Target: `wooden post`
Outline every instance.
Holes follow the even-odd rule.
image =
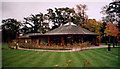
[[[83,36],[81,40],[83,44],[84,40],[83,42]]]
[[[99,42],[98,43],[97,41],[97,37],[95,37],[95,42],[97,45],[98,46],[99,46]],[[98,37],[98,42],[99,40],[99,39]]]
[[[39,45],[40,47],[40,43],[41,41],[39,37],[39,39]]]
[[[64,38],[62,36],[61,39],[62,46],[64,46]]]
[[[84,34],[82,37],[82,43],[84,43]]]
[[[101,42],[100,35],[98,39],[99,40],[99,44],[98,42],[99,46]],[[97,37],[96,36],[96,38],[97,38]]]
[[[95,45],[98,46],[99,46],[99,38],[95,37]],[[97,40],[98,38],[98,42]]]
[[[48,35],[48,46],[50,46],[50,37]]]
[[[33,39],[31,39],[32,44],[33,43]]]
[[[39,44],[39,39],[37,39],[37,48]]]

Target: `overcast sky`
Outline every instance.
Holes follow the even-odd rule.
[[[23,18],[26,17],[27,17],[32,14],[36,14],[40,12],[45,13],[47,13],[47,9],[49,8],[53,8],[57,7],[58,9],[58,7],[62,8],[63,7],[76,8],[76,5],[81,4],[86,4],[88,6],[88,10],[86,11],[89,18],[99,20],[101,20],[102,15],[103,16],[100,12],[102,7],[110,3],[112,0],[102,0],[98,1],[98,0],[95,1],[91,0],[92,1],[88,0],[74,1],[70,0],[69,2],[67,1],[65,1],[61,0],[63,1],[58,0],[60,1],[55,1],[55,0],[52,2],[45,0],[44,2],[43,0],[40,2],[39,2],[32,0],[32,3],[31,0],[29,1],[24,0],[27,2],[12,2],[8,0],[9,1],[3,1],[2,4],[2,19],[13,18],[17,19],[19,21],[23,21]]]

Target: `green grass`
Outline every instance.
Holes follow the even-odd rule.
[[[107,51],[107,48],[96,49],[86,50],[78,52],[65,52],[67,53],[59,52],[43,52],[35,51],[19,50],[9,49],[7,46],[7,44],[3,44],[3,46],[1,46],[5,49],[2,50],[2,66],[5,67],[55,67],[55,65],[59,65],[60,67],[64,67],[64,65],[68,60],[72,60],[71,66],[69,67],[83,67],[83,63],[81,63],[81,61],[85,61],[87,60],[91,63],[91,67],[117,67],[118,65],[118,49],[120,49],[119,47],[113,48],[111,48],[111,51]],[[89,67],[88,64],[87,66]]]
[[[104,43],[100,43],[100,45],[109,45],[105,43]],[[120,46],[120,43],[117,43],[117,46]],[[113,46],[113,43],[111,43],[111,46]],[[116,47],[116,44],[115,45]]]

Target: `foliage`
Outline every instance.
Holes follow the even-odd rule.
[[[49,24],[45,22],[45,15],[44,17],[43,13],[41,13],[37,14],[33,15],[33,14],[28,17],[24,18],[25,22],[25,24],[28,24],[32,27],[28,28],[32,31],[29,31],[33,33],[34,32],[35,33],[39,32],[44,33],[48,30],[45,29],[49,29]]]
[[[95,20],[96,19],[89,19],[87,24],[84,26],[87,28],[91,31],[95,32],[100,35],[102,34],[101,29],[103,25],[103,23]]]
[[[118,24],[119,30],[120,28],[120,18],[119,20],[120,16],[120,8],[119,10],[120,6],[120,1],[118,0],[114,0],[114,1],[110,3],[110,4],[103,7],[101,13],[103,13],[103,14],[107,16],[105,17],[103,17],[103,21],[106,22],[108,22]]]
[[[80,4],[78,5],[76,5],[76,17],[75,15],[76,20],[75,20],[77,25],[78,25],[84,28],[84,24],[85,24],[88,18],[88,16],[85,11],[88,10],[87,5],[83,4],[84,5]]]
[[[88,19],[88,17],[86,13],[87,9],[88,11],[87,5],[83,4],[84,5],[81,4],[77,5],[76,4],[76,9],[67,7],[63,8],[56,8],[52,9],[50,8],[46,10],[49,11],[45,14],[41,13],[41,12],[37,14],[32,14],[29,16],[24,18],[24,22],[22,23],[20,23],[14,20],[11,20],[11,23],[15,23],[15,28],[16,26],[18,27],[13,29],[17,31],[15,32],[20,32],[16,34],[21,34],[25,35],[23,34],[34,33],[40,33],[42,34],[50,30],[50,26],[48,25],[53,25],[51,30],[52,30],[71,21],[72,22],[75,24],[77,24],[77,25],[87,29],[91,31],[95,32],[101,36],[102,33],[101,30],[103,24],[101,22],[97,21],[94,19]],[[8,21],[5,23],[9,23],[9,21]],[[5,21],[4,19],[3,22],[6,22]],[[5,26],[7,26],[6,24]]]
[[[3,22],[2,26],[2,30],[10,30],[16,32],[14,33],[19,33],[18,29],[19,29],[21,25],[20,21],[19,23],[16,19],[7,18],[9,19],[2,20],[2,24]]]
[[[72,46],[70,43],[67,43],[67,46],[64,45],[64,46],[60,44],[54,44],[56,43],[50,44],[50,45],[49,47],[47,43],[42,43],[41,41],[39,46],[38,44],[34,42],[32,44],[31,40],[21,40],[17,39],[19,40],[13,40],[11,43],[10,41],[8,46],[11,48],[11,47],[15,47],[18,42],[18,47],[25,48],[33,48],[31,49],[38,48],[44,48],[57,49],[67,49],[65,48],[70,49],[74,49],[75,48],[76,49],[81,48],[81,50],[84,48],[91,47],[91,43],[89,42],[79,43],[78,45],[77,41],[75,44],[74,42]]]
[[[60,8],[50,9],[52,8],[47,9],[48,13],[46,14],[45,15],[47,19],[53,23],[53,29],[54,27],[54,26],[59,27],[61,25],[68,23],[69,17],[70,15],[71,17],[72,22],[74,20],[73,15],[74,17],[75,13],[74,9],[72,9],[67,7],[65,8]],[[55,11],[54,12],[54,10],[55,10]]]
[[[14,40],[12,40],[12,41],[8,43],[8,47],[14,49],[15,49],[16,45],[17,47],[18,40],[16,39]]]
[[[108,35],[111,36],[117,36],[117,35],[119,32],[118,28],[116,28],[114,24],[110,23],[107,23],[105,31],[107,37]]]
[[[89,30],[98,34],[100,36],[96,36],[100,39],[98,40],[101,40],[103,33],[103,31],[100,31],[103,29],[103,25],[104,25],[101,21],[97,21],[94,19],[88,19],[88,20],[84,26],[85,28]]]
[[[81,51],[82,50],[84,49],[82,48],[86,48],[91,46],[91,43],[89,42],[84,42],[80,44]]]
[[[23,25],[23,26],[20,30],[20,34],[24,34],[22,35],[27,34],[31,31],[31,30],[32,29],[26,26],[28,25],[24,24]]]
[[[2,36],[3,40],[4,40],[8,42],[12,40],[10,39],[15,39],[17,35],[18,37],[20,32],[19,30],[21,25],[22,27],[22,23],[18,21],[17,20],[12,18],[9,18],[7,19],[2,20],[2,24],[3,22],[2,27],[2,32],[3,38]],[[6,39],[6,37],[7,37],[7,38]]]
[[[120,9],[119,8],[120,8],[120,0],[114,0],[110,3],[108,5],[106,5],[103,7],[101,12],[103,15],[105,15],[102,20],[103,20],[103,23],[111,23],[116,25],[116,28],[114,27],[113,28],[115,28],[115,29],[118,28],[119,31],[120,31]],[[109,31],[109,29],[108,29],[109,27],[106,29],[106,31],[105,30],[106,27],[105,27],[106,25],[103,27],[102,32],[103,32],[102,37],[104,35],[105,39],[108,37],[105,37],[105,34],[107,36],[110,35],[110,36],[117,36],[116,34],[115,35],[113,35],[113,32],[112,31]],[[114,37],[113,42],[114,43],[116,37]],[[119,36],[120,34],[119,33],[117,38],[119,39]],[[109,39],[112,37],[109,37]],[[106,33],[108,33],[106,34]],[[112,30],[112,29],[111,29]],[[115,33],[115,32],[114,33]],[[110,40],[109,40],[110,41]]]

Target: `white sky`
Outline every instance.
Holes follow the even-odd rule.
[[[40,12],[45,13],[47,13],[47,9],[49,8],[53,8],[58,7],[56,8],[61,7],[59,8],[66,7],[74,8],[77,6],[75,5],[82,4],[86,4],[88,6],[88,10],[86,11],[89,18],[99,20],[101,20],[102,15],[103,16],[100,12],[102,7],[110,3],[112,0],[75,0],[77,1],[73,0],[18,0],[17,2],[14,0],[2,0],[0,4],[1,5],[2,3],[1,11],[2,9],[1,13],[2,11],[2,19],[10,18],[14,18],[18,20],[19,21],[23,21],[23,18],[26,17],[27,17],[32,14],[36,14]]]

